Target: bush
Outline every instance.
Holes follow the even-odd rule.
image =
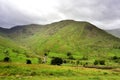
[[[10,58],[9,57],[5,57],[4,60],[4,62],[10,62]]]
[[[113,56],[112,59],[115,60],[119,58],[117,56]]]
[[[27,59],[26,62],[26,64],[32,64],[31,60]]]
[[[46,53],[44,53],[44,56],[48,56],[48,54]]]
[[[88,60],[88,57],[84,56],[83,56],[81,60]]]
[[[105,65],[105,60],[95,60],[94,63],[94,65],[99,65],[97,64],[104,65]]]
[[[63,63],[67,63],[67,61],[65,60],[63,60]]]
[[[72,55],[67,58],[71,60],[75,60],[75,59]]]
[[[117,63],[120,63],[120,57],[116,56],[114,56],[110,58],[112,60]]]
[[[120,59],[120,57],[116,56],[114,56],[110,59],[115,60],[116,60]]]
[[[94,65],[98,65],[99,63],[98,59],[97,61],[96,59],[94,62]]]
[[[71,56],[72,54],[73,53],[69,52],[68,51],[67,56]]]
[[[105,60],[101,60],[99,61],[100,65],[105,65]]]
[[[71,52],[67,52],[67,55],[68,59],[75,60],[75,58],[73,57]]]
[[[76,65],[79,65],[80,61],[78,59],[76,62]]]
[[[51,62],[52,65],[61,65],[63,62],[62,58],[56,57],[52,59]]]
[[[83,68],[84,67],[88,65],[88,62],[87,62],[83,64]]]

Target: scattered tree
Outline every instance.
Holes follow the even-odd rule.
[[[99,65],[97,64],[104,65],[105,65],[105,60],[95,60],[94,63],[94,65]]]
[[[73,57],[71,52],[68,52],[67,55],[68,59],[75,60],[75,58]]]
[[[111,57],[111,61],[112,60],[117,63],[120,63],[120,57],[116,56],[112,56],[114,57]]]
[[[52,59],[51,62],[52,65],[61,65],[63,62],[62,58],[56,57]]]
[[[94,62],[94,65],[98,65],[99,63],[98,59],[97,61],[96,59]]]
[[[67,55],[68,57],[72,55],[71,52],[68,52]]]
[[[113,55],[112,60],[116,60],[120,59],[120,57],[116,56],[114,56]]]
[[[83,60],[88,60],[88,57],[87,56],[83,56],[82,59]]]
[[[9,57],[5,57],[4,60],[4,62],[10,62],[10,58]]]
[[[88,65],[88,62],[87,62],[83,64],[83,68],[84,67]]]
[[[100,65],[105,65],[105,60],[101,60],[99,61]]]
[[[76,62],[77,67],[79,65],[80,61],[78,59]]]
[[[68,59],[75,60],[75,59],[72,55],[68,57]]]
[[[46,53],[44,53],[44,56],[48,56],[48,54]]]
[[[63,60],[63,63],[67,63],[67,61],[65,60]]]
[[[32,64],[31,60],[27,59],[26,62],[26,64]]]

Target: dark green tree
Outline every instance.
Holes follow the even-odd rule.
[[[26,62],[26,64],[32,64],[31,60],[27,59]]]
[[[101,60],[99,61],[100,65],[105,65],[105,60]]]
[[[69,51],[67,54],[68,57],[72,55],[71,51],[70,53]]]
[[[56,57],[55,57],[51,60],[51,64],[54,65],[61,65],[63,62],[62,58]]]
[[[99,63],[98,59],[97,61],[96,59],[94,62],[94,65],[98,65]]]
[[[6,62],[10,62],[10,58],[9,57],[5,57],[3,61]]]

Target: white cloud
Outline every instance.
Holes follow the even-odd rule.
[[[43,24],[50,23],[56,21],[58,21],[64,19],[72,19],[82,21],[87,21],[92,23],[96,25],[101,28],[106,29],[116,28],[120,28],[120,23],[119,25],[120,17],[120,1],[118,0],[81,0],[0,0],[0,26],[6,27],[10,27],[15,25],[24,24],[36,23]]]

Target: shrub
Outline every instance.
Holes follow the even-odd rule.
[[[61,65],[63,62],[62,58],[56,57],[52,59],[51,62],[52,65]]]
[[[88,65],[88,62],[86,62],[85,65]]]
[[[95,60],[94,63],[94,65],[99,65],[97,64],[104,65],[105,65],[105,60]]]
[[[101,60],[99,61],[100,65],[105,65],[105,60]]]
[[[67,56],[71,56],[72,55],[70,51],[69,53],[68,51]]]
[[[44,53],[44,56],[48,56],[48,54],[46,53]]]
[[[67,61],[65,60],[63,60],[63,63],[67,63]]]
[[[120,57],[116,56],[112,56],[114,57],[111,57],[111,61],[112,60],[117,63],[120,63]]]
[[[68,59],[75,60],[75,59],[72,55],[68,57]]]
[[[78,59],[76,62],[76,65],[79,65],[80,61]]]
[[[4,62],[10,62],[10,58],[9,57],[5,57],[4,60]]]
[[[112,59],[113,60],[119,59],[118,58],[117,56],[113,56]]]
[[[27,59],[26,62],[26,64],[32,64],[31,60]]]
[[[120,57],[114,56],[113,55],[112,60],[115,60],[120,59]]]
[[[81,60],[88,60],[88,57],[87,56],[83,56]]]
[[[83,68],[84,67],[88,65],[88,62],[87,62],[83,64]]]
[[[94,65],[98,65],[99,63],[98,59],[97,61],[96,59],[94,62]]]

